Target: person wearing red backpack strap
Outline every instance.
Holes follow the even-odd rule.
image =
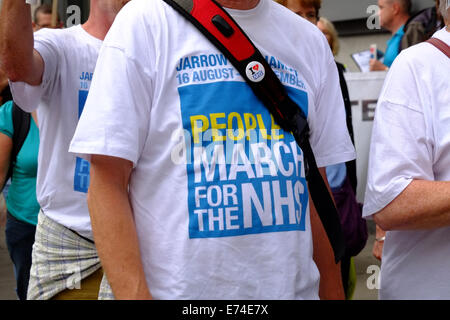
[[[449,22],[450,0],[440,1],[440,11],[445,21],[446,27],[436,32],[430,40],[403,50],[388,73],[376,110],[369,159],[368,180],[363,213],[365,217],[372,217],[381,228],[387,231],[384,241],[381,270],[380,299],[450,299],[450,211],[450,117],[450,31]]]
[[[330,244],[310,200],[302,153],[291,133],[282,129],[245,81],[258,81],[267,74],[262,64],[249,62],[245,79],[216,46],[192,24],[163,0],[132,0],[118,15],[104,43],[89,96],[69,150],[91,161],[91,184],[88,197],[95,242],[115,299],[344,299],[339,267],[334,260]],[[322,176],[326,178],[325,166],[354,159],[355,153],[345,123],[345,112],[340,90],[338,72],[326,39],[315,26],[272,0],[220,0],[229,16],[218,14],[206,21],[218,24],[229,37],[242,34],[222,22],[231,15],[261,52],[268,65],[278,76],[287,93],[306,112],[311,134],[309,139]],[[211,0],[180,1],[202,19],[210,12]]]

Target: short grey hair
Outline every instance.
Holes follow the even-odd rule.
[[[410,0],[397,0],[400,4],[403,10],[403,12],[409,15],[411,14],[412,8],[412,1]]]
[[[389,0],[389,3],[392,4],[395,2],[399,4],[403,13],[406,14],[410,15],[412,10],[412,1],[410,0]]]
[[[448,20],[449,16],[448,15],[448,11],[450,8],[450,0],[440,0],[439,2],[439,6],[440,12],[442,16],[445,20]]]

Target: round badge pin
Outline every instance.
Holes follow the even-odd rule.
[[[265,70],[264,66],[260,63],[256,61],[252,61],[247,65],[246,70],[246,74],[249,80],[253,82],[258,82],[262,81],[265,75]]]

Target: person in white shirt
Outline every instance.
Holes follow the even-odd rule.
[[[421,43],[403,51],[394,63],[386,79],[376,110],[370,153],[367,185],[363,214],[367,217],[371,216],[382,229],[387,231],[382,257],[380,290],[379,295],[380,299],[450,299],[450,203],[450,58],[430,43]],[[442,41],[448,47],[450,43],[449,10],[450,1],[441,1],[440,10],[445,19],[446,27],[435,33],[432,37]]]
[[[133,0],[119,13],[104,42],[87,102],[69,150],[91,161],[91,183],[88,199],[95,239],[104,269],[116,299],[293,299],[344,298],[339,266],[334,263],[331,248],[316,212],[310,208],[302,154],[291,134],[280,129],[265,106],[258,100],[239,73],[215,46],[189,22],[162,0]],[[353,159],[356,155],[345,125],[345,114],[341,94],[336,66],[324,35],[313,25],[271,0],[220,0],[222,4],[259,48],[292,97],[306,111],[311,129],[310,141],[323,176],[325,166]]]
[[[84,106],[99,51],[103,40],[117,13],[128,0],[92,0],[90,4],[90,15],[85,24],[59,30],[42,29],[33,35],[30,5],[20,0],[3,0],[0,18],[0,35],[2,39],[0,45],[2,67],[8,75],[14,100],[22,109],[28,112],[36,110],[39,126],[40,144],[38,160],[37,188],[36,193],[41,209],[38,220],[27,299],[47,299],[61,297],[62,292],[71,292],[71,300],[79,296],[84,299],[97,297],[98,292],[83,290],[90,287],[80,280],[90,277],[95,280],[101,278],[101,267],[93,240],[86,195],[89,182],[89,163],[68,153],[69,144]],[[69,290],[80,286],[81,290]]]

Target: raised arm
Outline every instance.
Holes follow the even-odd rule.
[[[34,43],[30,5],[26,4],[24,0],[3,0],[0,15],[0,51],[1,67],[5,72],[10,80],[14,82],[19,81],[25,82],[31,85],[40,85],[44,69],[44,62],[42,58],[34,48]]]
[[[88,194],[88,202],[95,242],[101,262],[116,299],[152,299],[147,285],[141,258],[137,234],[128,194],[128,184],[132,166],[131,162],[123,159],[97,155],[92,155],[90,177],[90,186]]]

